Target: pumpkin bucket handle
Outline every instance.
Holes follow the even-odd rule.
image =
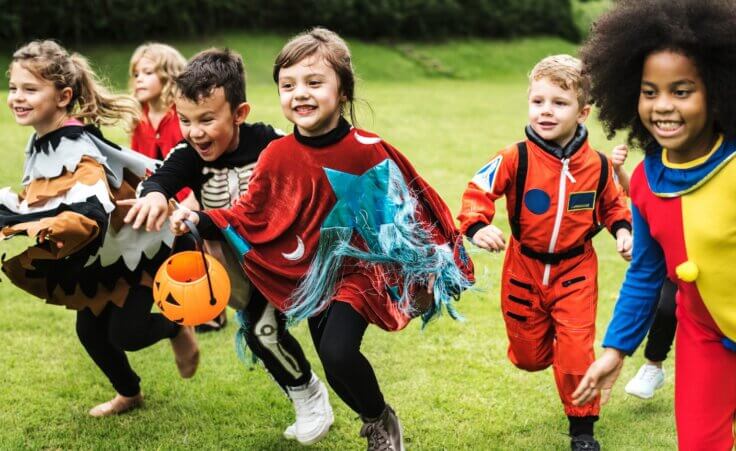
[[[188,220],[183,220],[184,224],[189,228],[189,234],[194,241],[195,247],[201,254],[207,279],[209,292],[210,296],[210,305],[216,305],[216,300],[213,291],[212,284],[209,271],[209,267],[204,250],[204,243],[202,238],[198,231],[196,226],[192,222]],[[173,248],[172,251],[173,254]]]

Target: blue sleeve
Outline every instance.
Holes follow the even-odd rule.
[[[625,277],[614,312],[603,341],[603,347],[615,348],[628,354],[632,354],[643,340],[651,325],[660,295],[661,290],[666,274],[664,255],[661,247],[651,236],[648,225],[636,207],[632,205],[633,231],[633,257]]]

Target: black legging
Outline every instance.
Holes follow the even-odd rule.
[[[365,319],[346,302],[334,301],[327,310],[309,320],[310,333],[324,368],[327,380],[332,388],[347,405],[364,418],[377,418],[385,409],[385,402],[373,369],[366,357],[359,351],[363,336],[368,324]]]
[[[285,315],[273,307],[254,286],[251,298],[245,310],[246,314],[247,326],[246,341],[250,349],[264,364],[267,370],[285,392],[287,387],[292,387],[307,384],[311,378],[311,367],[300,345],[287,329]]]
[[[123,396],[135,396],[140,392],[139,377],[130,366],[125,351],[136,351],[149,346],[164,338],[173,338],[181,327],[165,318],[161,314],[151,313],[153,301],[151,288],[143,286],[133,286],[130,291],[122,308],[109,303],[99,316],[95,316],[88,308],[77,312],[76,331],[81,342],[92,359],[108,378],[116,391]]]
[[[675,314],[675,297],[677,290],[676,285],[669,280],[665,280],[661,293],[654,320],[648,335],[648,340],[645,349],[645,357],[652,362],[661,362],[666,359],[668,353],[671,349],[675,334],[677,321]]]

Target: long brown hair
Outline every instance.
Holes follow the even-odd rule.
[[[53,82],[58,91],[68,87],[72,89],[72,99],[66,109],[70,116],[86,124],[105,125],[113,125],[121,121],[129,128],[133,126],[140,114],[138,102],[130,96],[112,94],[101,82],[84,57],[76,53],[69,54],[62,46],[52,40],[37,40],[29,43],[18,49],[13,55],[11,64],[18,64],[38,77]]]

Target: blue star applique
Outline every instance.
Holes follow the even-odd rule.
[[[322,229],[339,228],[355,229],[365,241],[371,249],[376,249],[378,231],[383,224],[393,224],[397,209],[404,200],[391,195],[390,185],[398,180],[404,184],[402,191],[409,192],[398,168],[390,159],[386,159],[369,169],[361,175],[356,175],[328,168],[323,168],[335,194],[337,201],[322,225]]]

